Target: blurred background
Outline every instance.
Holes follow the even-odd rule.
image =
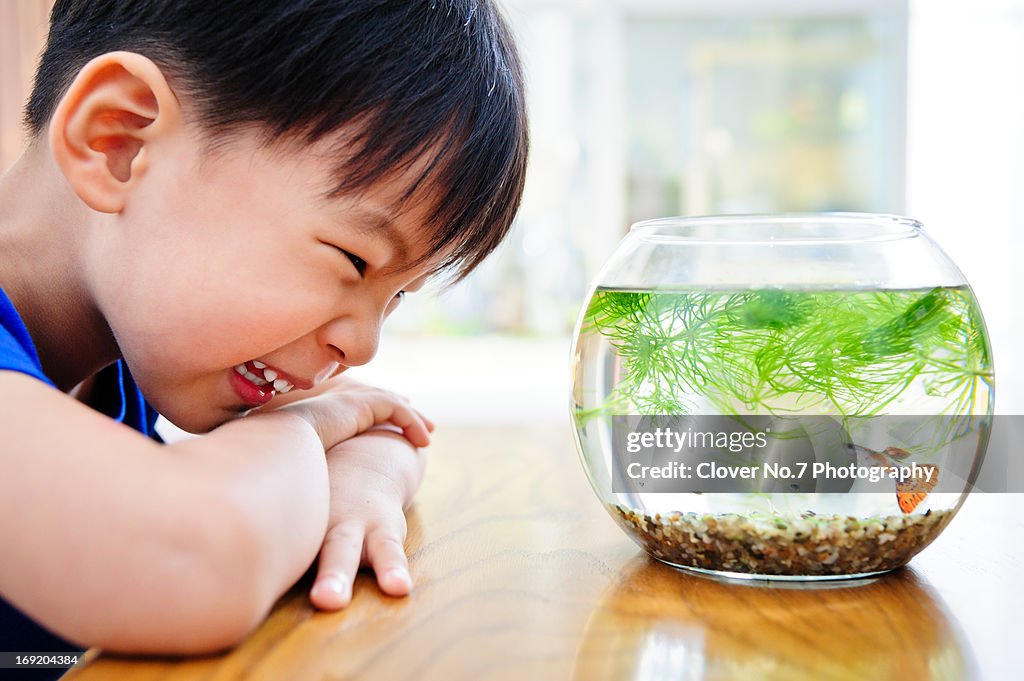
[[[511,239],[473,277],[451,290],[410,295],[388,323],[378,358],[352,375],[404,392],[439,422],[509,424],[566,421],[569,348],[573,323],[596,272],[633,221],[661,216],[790,211],[860,211],[904,214],[918,219],[968,276],[982,305],[995,347],[998,413],[1024,413],[1024,366],[1015,342],[1024,327],[1015,302],[1024,285],[1017,258],[1024,244],[1024,7],[1022,0],[629,0],[504,0],[526,66],[533,146],[524,203]],[[20,113],[46,29],[47,0],[0,0],[0,170],[12,164],[23,146]]]

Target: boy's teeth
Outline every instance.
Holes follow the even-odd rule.
[[[246,371],[244,375],[245,378],[260,387],[267,385],[267,381],[255,375],[250,372]]]
[[[278,377],[278,373],[270,369],[266,369],[266,365],[260,362],[253,360],[253,365],[262,370],[262,377],[255,374],[248,370],[245,364],[238,365],[234,367],[235,371],[260,388],[269,384],[273,384],[273,388],[279,393],[288,393],[294,386],[286,380]]]

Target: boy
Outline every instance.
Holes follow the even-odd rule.
[[[431,423],[399,396],[344,380],[339,372],[372,359],[382,320],[404,297],[440,271],[462,278],[504,238],[521,197],[527,146],[521,71],[506,24],[488,0],[134,0],[58,0],[26,115],[31,144],[0,182],[0,542],[0,651],[51,652],[91,645],[122,652],[195,654],[238,643],[320,554],[311,601],[323,610],[344,607],[361,560],[373,568],[382,591],[401,596],[412,588],[404,550],[404,508],[418,484]],[[164,446],[151,433],[156,413],[202,438]]]

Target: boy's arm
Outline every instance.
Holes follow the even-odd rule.
[[[301,402],[278,412],[255,415],[220,427],[204,437],[163,447],[32,378],[0,370],[0,543],[5,558],[0,563],[0,594],[42,625],[77,643],[126,652],[198,653],[221,649],[236,643],[263,618],[277,597],[298,578],[315,557],[326,528],[329,500],[324,448],[388,418],[389,408],[378,403],[354,413],[351,404],[322,397],[308,406]]]
[[[323,448],[314,429],[292,414],[265,415],[245,425],[231,423],[198,440],[163,447],[25,375],[0,371],[0,543],[5,557],[0,563],[0,594],[35,620],[76,643],[128,652],[206,652],[236,644],[261,618],[278,594],[312,561],[327,523],[328,495]]]

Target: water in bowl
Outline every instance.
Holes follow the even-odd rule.
[[[611,434],[613,417],[620,415],[722,415],[740,418],[751,416],[824,416],[835,419],[850,445],[884,468],[897,460],[935,466],[936,462],[961,461],[972,471],[986,433],[994,385],[990,348],[977,303],[968,287],[936,287],[910,290],[811,290],[766,288],[750,290],[633,290],[597,288],[581,321],[576,344],[573,411],[584,466],[596,489],[611,490],[614,467],[622,464]],[[902,565],[941,531],[961,503],[965,490],[928,493],[928,488],[892,488],[892,481],[858,482],[843,492],[783,493],[768,491],[694,494],[648,493],[639,488],[614,492],[604,501],[614,517],[654,555],[673,564],[717,572],[784,576],[869,574]],[[932,419],[925,435],[910,443],[871,440],[868,423],[900,416]]]

